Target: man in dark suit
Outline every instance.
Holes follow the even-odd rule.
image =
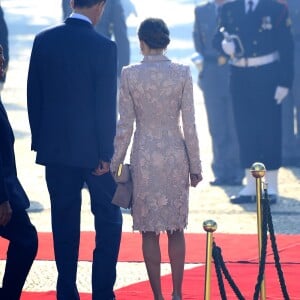
[[[95,27],[97,32],[102,34],[109,39],[113,38],[117,45],[118,61],[118,78],[120,75],[123,67],[129,64],[130,60],[130,45],[127,32],[126,16],[125,15],[121,0],[109,0],[106,4],[103,14],[100,20]],[[70,5],[70,0],[62,0],[63,14],[64,19],[69,16],[72,11]]]
[[[276,203],[278,194],[278,170],[281,166],[282,157],[281,152],[281,104],[291,89],[293,78],[293,56],[294,44],[291,29],[291,22],[288,11],[287,6],[274,0],[237,0],[230,1],[222,6],[219,28],[214,40],[215,47],[230,56],[230,86],[233,102],[233,108],[240,150],[241,162],[243,168],[247,169],[247,185],[240,191],[238,195],[231,198],[232,203],[240,203],[255,202],[256,188],[254,179],[251,175],[249,169],[254,162],[263,162],[267,170],[266,178],[271,203]]]
[[[21,296],[22,289],[37,252],[38,241],[36,229],[31,223],[26,210],[29,206],[29,201],[18,179],[17,174],[14,151],[14,135],[4,107],[0,98],[0,236],[9,240],[5,270],[2,282],[2,288],[0,288],[0,299],[19,300]],[[3,74],[3,63],[2,46],[0,46],[1,56],[0,54],[1,72],[1,77]]]
[[[46,166],[46,180],[50,196],[55,257],[58,271],[57,290],[57,298],[61,300],[78,300],[79,296],[76,284],[76,277],[80,230],[81,191],[84,184],[88,185],[91,201],[91,210],[95,217],[96,245],[93,253],[92,286],[93,300],[107,300],[114,299],[113,287],[116,279],[116,268],[122,229],[122,216],[120,208],[111,203],[116,185],[109,170],[111,158],[113,154],[113,142],[116,126],[117,53],[116,43],[100,35],[93,28],[102,14],[105,4],[105,0],[73,0],[73,14],[62,24],[39,33],[34,40],[29,67],[27,90],[29,119],[32,135],[32,150],[37,152],[36,162]]]
[[[195,17],[193,35],[194,43],[196,51],[203,57],[202,69],[199,73],[198,84],[203,93],[207,116],[210,134],[211,134],[213,155],[212,168],[215,178],[210,184],[219,186],[228,185],[241,185],[244,175],[244,170],[240,167],[239,152],[233,117],[231,96],[229,92],[229,67],[227,61],[227,57],[212,47],[212,40],[217,28],[217,22],[218,12],[225,1],[223,0],[216,0],[213,2],[202,3],[195,8]]]

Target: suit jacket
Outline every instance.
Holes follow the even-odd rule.
[[[113,142],[116,124],[116,100],[117,64],[116,43],[98,34],[89,22],[74,18],[67,18],[63,24],[44,30],[35,37],[31,55],[28,75],[27,90],[28,113],[32,136],[32,149],[37,151],[36,162],[43,165],[56,164],[78,167],[95,168],[100,160],[109,161],[113,153]]]
[[[5,110],[0,99],[0,204],[6,201],[9,201],[12,209],[25,209],[29,207],[29,202],[28,198],[21,185],[17,177],[17,173],[16,168],[14,150],[14,137],[13,132],[11,127]]]
[[[245,0],[236,0],[227,2],[222,6],[219,29],[223,27],[230,34],[237,35],[240,39],[244,49],[244,57],[248,58],[267,55],[273,52],[277,51],[280,57],[279,64],[279,74],[278,85],[290,88],[292,86],[293,76],[294,46],[293,37],[291,31],[291,21],[289,17],[289,13],[286,5],[280,3],[275,0],[260,0],[251,17],[245,14]],[[217,49],[222,50],[221,43],[223,36],[218,30],[214,40],[214,44]]]

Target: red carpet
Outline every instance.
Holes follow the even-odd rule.
[[[230,273],[246,300],[253,299],[254,290],[258,271],[257,256],[258,258],[258,243],[257,235],[221,234],[215,232],[214,237],[216,243],[222,250],[223,258]],[[300,277],[300,235],[277,235],[276,237],[280,258],[288,292],[291,300],[300,300],[300,287],[298,281]],[[185,271],[184,286],[184,300],[198,300],[203,299],[204,289],[205,267],[201,266]],[[123,233],[119,261],[128,262],[132,262],[143,261],[141,250],[141,237],[139,233]],[[270,240],[268,240],[268,250],[266,270],[265,274],[266,290],[267,299],[274,300],[283,299],[277,274],[274,264],[273,254],[270,247]],[[187,253],[186,258],[187,263],[205,263],[206,241],[206,233],[202,234],[186,234]],[[122,288],[116,291],[117,300],[152,300],[149,282],[146,281],[133,284]],[[53,260],[53,252],[52,237],[50,233],[39,233],[39,251],[37,257],[40,260]],[[80,260],[85,261],[91,261],[92,254],[92,250],[94,246],[94,233],[88,232],[82,232],[81,239]],[[29,292],[25,292],[20,300],[55,300],[55,291],[46,291],[41,293]],[[215,273],[214,265],[212,265],[211,292],[211,300],[217,300],[221,299],[218,285]],[[162,257],[164,262],[168,262],[167,251],[167,239],[165,234],[161,234]],[[167,275],[162,277],[164,291],[165,295],[171,294],[171,276]],[[234,293],[224,279],[225,287],[228,300],[237,299]],[[81,300],[91,300],[91,295],[82,293]],[[0,250],[7,246],[7,242],[3,239],[0,239]],[[5,251],[1,251],[0,255],[0,259],[5,259]],[[126,276],[126,274],[121,274],[118,276]]]
[[[245,299],[253,299],[254,290],[258,271],[258,264],[254,263],[228,263],[227,267],[231,275]],[[197,267],[190,270],[185,271],[184,284],[184,291],[183,300],[198,300],[203,299],[204,291],[205,267]],[[116,291],[117,300],[154,300],[151,293],[149,281],[145,281],[124,287]],[[297,281],[300,276],[300,268],[299,264],[283,264],[282,267],[286,283],[287,290],[291,300],[300,300],[300,287]],[[281,300],[283,299],[277,275],[276,270],[273,264],[267,264],[265,274],[265,283],[267,299],[274,300]],[[52,292],[36,293],[24,292],[20,300],[55,300],[55,292],[51,291]],[[213,267],[211,282],[211,300],[217,300],[221,299],[215,272]],[[171,275],[162,276],[162,283],[164,294],[171,295]],[[225,280],[224,280],[227,299],[231,300],[237,298]],[[91,300],[91,295],[87,294],[81,294],[81,300]]]
[[[258,240],[257,235],[231,234],[214,233],[215,243],[222,249],[222,253],[224,260],[228,262],[249,261],[256,262],[258,257]],[[141,237],[139,233],[132,233],[124,232],[122,236],[121,248],[119,258],[120,262],[138,262],[143,261],[141,249]],[[300,235],[277,235],[276,239],[281,262],[300,262]],[[206,233],[201,234],[186,234],[187,253],[186,258],[186,263],[201,263],[205,262],[206,244]],[[39,233],[39,248],[36,260],[54,260],[52,237],[51,233],[42,233]],[[94,232],[82,232],[80,249],[79,260],[84,261],[91,261],[92,257],[92,252],[94,245]],[[168,262],[167,247],[167,239],[166,234],[161,234],[162,258],[162,262]],[[268,254],[267,261],[272,262],[274,261],[270,245],[272,245],[268,239]],[[0,250],[7,246],[7,241],[0,238]],[[5,259],[5,251],[1,251],[0,255],[0,259]]]
[[[231,275],[235,281],[245,299],[253,299],[254,290],[256,282],[256,278],[258,271],[258,265],[246,263],[247,264],[229,263],[226,265]],[[197,267],[190,270],[185,271],[184,284],[183,289],[184,291],[183,300],[195,300],[204,299],[204,291],[205,267]],[[126,287],[122,288],[116,291],[117,299],[124,300],[128,299],[133,300],[138,299],[149,300],[153,299],[151,295],[150,287],[148,282],[142,282]],[[293,300],[300,299],[300,288],[296,278],[300,278],[300,266],[286,264],[282,266],[290,299]],[[277,274],[274,265],[267,265],[265,274],[266,290],[267,299],[283,299],[278,281],[277,280]],[[214,269],[212,269],[211,290],[211,299],[221,299]],[[162,283],[165,295],[171,294],[171,276],[169,275],[162,278]],[[237,298],[229,286],[225,284],[227,299],[231,300]]]

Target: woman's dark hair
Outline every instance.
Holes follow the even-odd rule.
[[[147,18],[141,23],[139,28],[138,31],[138,36],[139,40],[143,41],[152,49],[163,49],[167,47],[167,46],[170,42],[169,34],[169,30],[167,26],[163,20],[158,18]]]
[[[91,7],[96,4],[101,2],[105,2],[107,0],[74,0],[74,7],[82,7],[80,8],[87,7]]]

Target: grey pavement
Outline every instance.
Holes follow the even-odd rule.
[[[135,0],[138,17],[129,17],[128,22],[128,29],[131,45],[131,61],[135,62],[141,59],[136,38],[136,27],[142,19],[148,16],[161,17],[165,19],[170,28],[172,41],[168,50],[167,55],[171,58],[191,65],[195,83],[194,90],[196,105],[197,122],[204,173],[204,181],[196,188],[191,188],[190,195],[190,205],[189,224],[185,232],[204,233],[202,225],[205,220],[212,219],[216,221],[218,225],[216,233],[257,233],[257,217],[255,204],[239,205],[232,205],[229,201],[229,196],[239,191],[240,187],[211,187],[208,182],[214,178],[210,166],[212,158],[211,153],[211,141],[208,130],[204,104],[201,93],[196,84],[196,70],[189,59],[194,51],[191,35],[193,18],[193,10],[195,1],[189,0],[176,1],[172,0]],[[5,13],[10,35],[10,64],[5,87],[1,95],[13,127],[16,139],[15,147],[18,171],[19,177],[31,200],[31,206],[29,210],[30,218],[39,231],[49,232],[51,228],[50,219],[50,205],[44,177],[44,168],[35,164],[35,154],[30,151],[30,134],[26,106],[26,82],[29,58],[34,35],[43,28],[56,24],[61,19],[60,0],[43,1],[39,0],[2,0],[1,4]],[[279,192],[280,198],[277,204],[271,207],[274,229],[277,234],[300,234],[300,168],[281,168],[279,174]],[[44,261],[35,261],[25,285],[25,290],[36,291],[55,290],[56,271],[54,262]],[[119,263],[116,288],[147,279],[144,263]],[[80,291],[90,292],[90,282],[91,264],[87,262],[79,262],[78,283]],[[82,224],[82,230],[93,230],[93,219],[90,212],[88,192],[83,189]],[[124,220],[123,231],[130,232],[132,223],[130,214],[124,210],[123,215]],[[169,264],[164,264],[162,274],[170,273]],[[0,278],[2,273],[4,261],[0,261]],[[190,263],[185,268],[194,267]],[[159,3],[160,10],[156,11]]]

